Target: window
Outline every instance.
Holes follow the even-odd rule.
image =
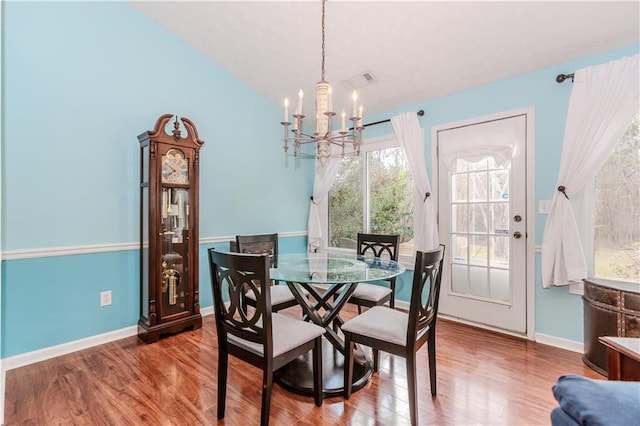
[[[587,186],[574,205],[579,226],[582,230],[582,238],[589,276],[631,282],[640,282],[640,113],[638,113],[606,162],[596,175],[593,182]]]
[[[361,147],[361,156],[345,156],[338,170],[336,180],[329,193],[327,210],[328,240],[329,247],[354,249],[358,232],[362,232],[400,235],[400,255],[413,256],[413,180],[409,173],[404,154],[395,137],[385,137],[376,142],[368,142]]]

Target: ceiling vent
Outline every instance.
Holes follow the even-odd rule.
[[[358,75],[342,82],[343,86],[349,90],[355,90],[377,82],[377,80],[370,72],[366,71]]]

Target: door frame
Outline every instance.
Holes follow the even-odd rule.
[[[439,131],[468,126],[485,122],[498,120],[520,115],[525,115],[526,119],[526,169],[525,173],[526,189],[526,212],[527,218],[526,231],[527,235],[526,242],[526,284],[526,331],[525,335],[481,324],[474,323],[454,318],[450,318],[445,315],[440,315],[454,321],[462,322],[502,333],[525,337],[530,340],[535,340],[535,259],[536,253],[535,210],[535,106],[521,108],[473,118],[433,126],[431,130],[432,170],[432,176],[433,188],[439,190],[439,171],[437,145],[437,136]],[[441,208],[438,206],[438,216]],[[438,227],[440,222],[438,217]]]

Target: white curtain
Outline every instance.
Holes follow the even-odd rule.
[[[325,160],[324,165],[321,165],[320,161],[316,159],[315,166],[314,188],[310,203],[308,222],[308,252],[317,252],[322,245],[322,241],[323,237],[320,217],[320,213],[318,209],[319,204],[327,197],[329,191],[333,185],[337,176],[337,171],[343,157],[337,152],[338,150],[334,144],[330,145],[331,156]]]
[[[425,251],[437,248],[439,244],[436,216],[436,202],[437,198],[433,192],[428,178],[424,153],[424,142],[422,130],[415,112],[401,114],[391,118],[394,131],[403,150],[409,166],[409,170],[414,180],[413,214],[414,218],[414,250]]]
[[[639,63],[640,54],[576,71],[568,111],[559,174],[544,232],[542,244],[542,279],[543,287],[567,285],[587,277],[586,264],[573,208],[570,199],[585,187],[587,182],[591,181],[607,159],[639,109],[640,85]]]

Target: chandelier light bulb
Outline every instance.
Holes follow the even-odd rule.
[[[302,115],[303,113],[303,99],[304,93],[302,89],[300,89],[298,93],[299,100],[298,103],[297,114]]]
[[[289,115],[288,110],[289,102],[287,97],[285,97],[284,102],[284,122],[288,122],[288,117]]]

